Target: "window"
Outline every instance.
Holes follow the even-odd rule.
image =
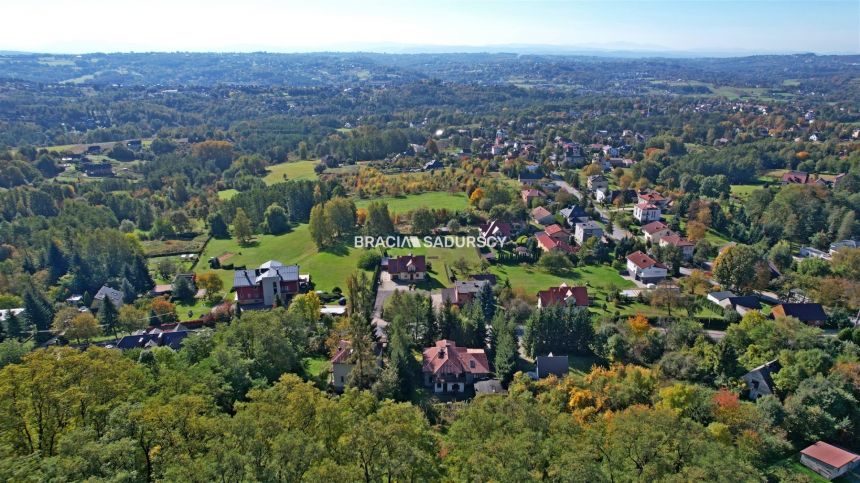
[[[476,366],[475,362],[474,360],[470,360],[470,368],[474,369]]]
[[[345,378],[344,376],[340,376],[340,382],[343,383],[345,382]]]

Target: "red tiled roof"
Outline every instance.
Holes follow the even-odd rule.
[[[654,192],[647,193],[642,193],[637,196],[642,199],[648,202],[656,202],[663,201],[665,198],[658,193]]]
[[[557,241],[552,238],[545,232],[539,232],[534,235],[538,243],[538,244],[548,251],[556,249],[559,249],[564,251],[570,253],[577,251],[577,249],[575,249],[567,243],[563,241]]]
[[[558,224],[553,224],[546,227],[545,230],[546,233],[551,236],[557,234],[566,232],[566,230]]]
[[[789,171],[784,173],[782,177],[782,181],[788,183],[793,183],[806,184],[809,179],[809,174],[805,172],[801,171]]]
[[[434,347],[425,348],[423,352],[423,366],[422,371],[436,375],[452,375],[457,376],[469,373],[477,375],[489,374],[490,372],[488,360],[484,349],[478,349],[457,347],[455,342],[450,340],[438,340]]]
[[[801,453],[807,456],[815,459],[835,468],[840,468],[855,461],[860,460],[860,456],[824,442],[820,441],[802,450]]]
[[[512,232],[512,227],[510,223],[496,220],[493,220],[489,222],[481,225],[479,227],[483,235],[487,237],[492,236],[510,236]]]
[[[546,290],[539,291],[537,295],[541,303],[544,307],[554,304],[563,304],[568,298],[573,297],[575,301],[575,306],[588,306],[589,302],[587,288],[583,286],[571,287],[563,284],[558,287],[552,287]]]
[[[655,221],[642,226],[641,230],[645,233],[650,234],[655,233],[659,231],[667,229],[669,227],[661,221]]]
[[[646,254],[640,251],[637,251],[632,253],[627,256],[627,260],[632,262],[641,269],[649,268],[654,266],[663,267],[658,262]]]
[[[352,352],[351,347],[351,342],[347,340],[340,340],[338,345],[338,349],[330,361],[332,364],[339,363],[345,363],[348,359]]]
[[[647,202],[641,202],[643,203],[639,203],[635,206],[643,210],[654,210],[658,209],[658,207],[651,203]]]
[[[690,246],[694,246],[694,244],[685,238],[676,233],[672,233],[661,238],[660,242],[665,242],[669,244],[677,247]]]
[[[552,216],[552,213],[547,210],[546,208],[542,207],[538,207],[531,211],[532,216],[536,219],[540,219],[545,217]]]
[[[530,189],[522,190],[521,195],[524,197],[542,197],[545,195],[540,191],[534,188]]]
[[[414,266],[414,272],[426,272],[426,264],[425,257],[421,255],[414,256],[410,255],[406,255],[389,259],[388,266],[388,272],[391,274],[403,273],[409,271],[409,266]]]

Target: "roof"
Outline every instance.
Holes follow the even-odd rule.
[[[235,270],[234,275],[233,288],[246,287],[258,286],[264,278],[277,277],[283,282],[299,281],[299,265],[290,265],[286,266],[274,260],[270,260],[261,265],[258,269]]]
[[[651,203],[647,202],[642,202],[635,205],[635,206],[641,210],[655,210],[659,209],[658,207]]]
[[[558,224],[553,224],[546,227],[545,230],[546,233],[551,236],[556,234],[565,233],[566,233],[566,230]]]
[[[474,274],[470,277],[474,280],[479,281],[486,281],[491,285],[495,285],[497,281],[497,278],[495,274],[485,273],[480,274]]]
[[[484,285],[490,284],[489,280],[467,280],[465,281],[456,281],[454,287],[458,293],[479,293],[482,289]]]
[[[512,227],[510,223],[497,220],[493,220],[479,226],[481,232],[484,237],[497,236],[503,236],[507,237],[511,235],[512,231]]]
[[[588,220],[588,221],[576,223],[575,226],[576,228],[580,228],[583,230],[589,230],[602,229],[601,225],[599,225],[596,221],[592,220]]]
[[[642,226],[641,229],[644,233],[651,234],[664,230],[668,229],[668,226],[664,223],[660,221],[655,221]]]
[[[665,200],[663,196],[658,193],[654,192],[650,192],[646,193],[641,193],[637,196],[647,202],[659,202]]]
[[[582,286],[570,287],[563,283],[557,287],[552,287],[538,292],[537,296],[540,301],[542,306],[547,306],[555,304],[561,304],[566,302],[572,298],[576,306],[589,306],[589,301],[587,287]]]
[[[555,356],[551,353],[546,356],[538,356],[536,359],[536,371],[539,378],[552,374],[561,377],[567,374],[569,370],[569,363],[568,356]]]
[[[589,216],[580,206],[576,205],[571,206],[563,209],[559,213],[565,218],[569,220],[576,218],[584,218]]]
[[[808,456],[835,468],[839,468],[856,461],[860,460],[860,455],[855,454],[824,442],[820,441],[808,447],[801,450],[801,454]]]
[[[745,377],[755,373],[760,374],[763,380],[767,385],[769,390],[773,393],[774,383],[772,376],[780,371],[782,367],[778,360],[773,360],[756,367],[743,376]]]
[[[782,177],[782,181],[788,183],[795,183],[806,184],[809,178],[809,174],[805,172],[801,171],[789,171],[784,173]]]
[[[530,189],[525,189],[521,191],[521,195],[525,197],[543,197],[544,193],[536,189],[532,188]]]
[[[726,291],[720,291],[718,292],[712,292],[707,295],[708,297],[718,301],[718,302],[735,296],[734,292]]]
[[[531,213],[532,217],[538,220],[543,219],[543,218],[552,216],[552,213],[547,210],[546,208],[542,207],[538,207],[534,209],[533,209]]]
[[[193,331],[185,330],[163,331],[159,330],[146,333],[126,336],[121,338],[116,345],[117,348],[124,350],[136,348],[163,347],[168,347],[174,350],[181,349],[182,341]]]
[[[816,321],[823,321],[828,318],[820,303],[784,303],[774,307],[771,313],[776,317],[794,317],[804,322]]]
[[[425,348],[423,352],[423,372],[430,373],[437,377],[446,375],[457,376],[464,374],[474,374],[481,375],[490,373],[488,360],[484,349],[464,348],[458,347],[454,341],[444,339],[436,342],[433,347]]]
[[[401,273],[410,271],[421,272],[426,272],[426,263],[425,256],[421,255],[405,255],[389,259],[388,264],[388,272],[392,274]]]
[[[474,384],[474,389],[476,394],[502,394],[506,392],[502,386],[501,382],[497,379],[489,379],[485,380],[479,381]]]
[[[627,256],[627,260],[632,262],[641,269],[644,269],[656,266],[660,268],[664,268],[664,266],[646,254],[640,251],[637,251],[632,253]]]
[[[660,243],[664,242],[671,245],[678,247],[689,246],[694,246],[694,244],[685,238],[676,233],[672,233],[665,236],[660,239]]]
[[[757,296],[731,296],[727,298],[729,302],[733,307],[738,306],[747,308],[752,309],[761,310],[762,307],[759,300]]]
[[[541,172],[519,171],[519,179],[521,180],[525,179],[526,180],[539,180],[543,178],[543,174]]]
[[[330,361],[330,363],[334,364],[339,363],[347,363],[350,356],[352,354],[351,343],[350,341],[341,339],[338,344],[338,347],[334,355]]]
[[[535,237],[539,245],[543,247],[546,250],[550,250],[559,249],[568,252],[575,252],[574,248],[567,243],[563,241],[558,241],[550,237],[544,230],[535,234]]]
[[[118,308],[122,305],[123,301],[123,294],[119,291],[112,288],[104,284],[99,290],[93,298],[93,300],[98,301],[103,301],[105,297],[109,298],[114,306]]]

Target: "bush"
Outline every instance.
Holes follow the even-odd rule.
[[[378,253],[373,251],[369,251],[362,254],[358,260],[357,264],[358,268],[366,270],[374,270],[381,262],[381,255]]]

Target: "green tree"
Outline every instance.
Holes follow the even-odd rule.
[[[734,245],[723,250],[714,263],[713,274],[717,281],[726,288],[742,293],[750,293],[753,289],[762,288],[761,271],[766,268],[759,253],[752,247],[747,245]]]
[[[395,234],[394,225],[388,210],[388,205],[382,202],[374,201],[367,206],[367,217],[365,223],[365,233],[370,236],[387,236]]]
[[[237,208],[233,221],[233,233],[237,240],[241,245],[245,245],[249,243],[253,235],[250,219],[242,208]]]
[[[333,240],[334,234],[331,223],[327,218],[325,212],[325,208],[323,204],[316,204],[311,210],[309,225],[309,230],[312,238],[318,249],[322,249],[330,244]]]
[[[428,209],[423,207],[414,211],[412,215],[412,224],[413,232],[418,235],[425,235],[430,233],[437,224],[432,212]]]
[[[216,238],[221,239],[229,238],[229,229],[223,215],[219,210],[210,215],[207,219],[211,235]]]
[[[289,218],[285,209],[274,202],[273,204],[269,205],[264,213],[264,228],[266,232],[277,235],[289,231]]]
[[[117,334],[118,318],[118,311],[109,297],[105,297],[98,311],[98,320],[105,331],[114,335],[115,339]]]

